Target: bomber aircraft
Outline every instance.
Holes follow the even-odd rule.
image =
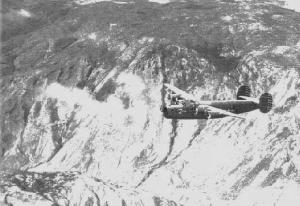
[[[236,100],[226,100],[206,101],[202,101],[197,99],[193,96],[169,84],[164,84],[164,89],[167,91],[166,96],[168,101],[164,101],[162,107],[161,105],[161,110],[165,118],[172,119],[210,119],[221,118],[229,116],[244,119],[246,119],[239,114],[259,109],[263,113],[269,112],[272,108],[273,101],[271,94],[267,93],[262,94],[259,99],[250,97],[251,90],[249,86],[243,85],[238,88]]]

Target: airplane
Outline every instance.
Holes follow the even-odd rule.
[[[204,101],[196,99],[195,97],[169,84],[165,83],[163,86],[167,93],[167,99],[169,102],[164,101],[161,107],[161,111],[165,118],[172,119],[213,119],[226,117],[228,116],[242,119],[246,119],[239,114],[252,111],[258,109],[263,113],[269,112],[272,108],[273,102],[272,95],[268,93],[263,93],[259,99],[250,97],[251,90],[248,85],[243,85],[238,88],[236,100],[230,100]]]

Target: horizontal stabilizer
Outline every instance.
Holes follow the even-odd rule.
[[[251,101],[257,104],[259,104],[259,100],[256,98],[244,96],[238,96],[241,98],[245,100]]]

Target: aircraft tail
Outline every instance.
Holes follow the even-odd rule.
[[[273,103],[273,99],[271,94],[267,93],[263,93],[260,97],[259,100],[259,109],[262,113],[266,113],[270,111],[272,109]]]
[[[237,100],[241,100],[244,98],[241,98],[241,96],[250,97],[251,91],[250,87],[247,85],[243,85],[239,87],[237,93]]]

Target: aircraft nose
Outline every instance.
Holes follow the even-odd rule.
[[[161,104],[160,111],[163,112],[164,106],[162,105]]]
[[[162,105],[160,108],[160,111],[164,113],[167,111],[167,107]]]

